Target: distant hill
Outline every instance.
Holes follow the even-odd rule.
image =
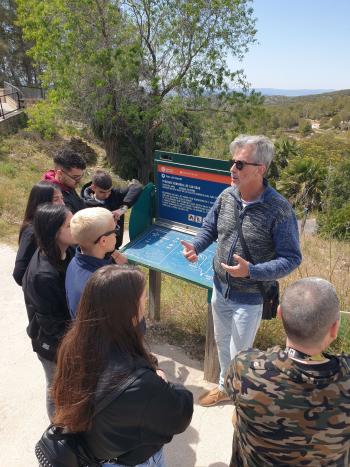
[[[265,88],[255,88],[255,91],[259,92],[265,96],[281,96],[292,97],[309,95],[320,94],[336,91],[333,89],[287,89]]]
[[[337,98],[346,97],[350,97],[350,88],[345,90],[341,90],[329,92],[325,92],[321,94],[312,94],[296,96],[271,95],[265,95],[265,103],[269,105],[274,104],[281,105],[285,104],[315,102],[321,100],[325,98],[330,101]]]

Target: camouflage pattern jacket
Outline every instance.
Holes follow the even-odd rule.
[[[350,432],[350,357],[343,355],[338,356],[323,354],[330,360],[326,363],[308,365],[298,363],[288,357],[287,353],[278,346],[263,352],[253,349],[238,354],[227,371],[225,385],[230,397],[235,401],[236,415],[236,423],[234,433],[231,467],[304,466],[325,466],[344,467],[349,466]]]

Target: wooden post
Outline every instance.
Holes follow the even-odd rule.
[[[160,321],[160,306],[161,284],[161,273],[157,271],[150,269],[149,272],[149,316],[151,320]]]
[[[218,383],[219,375],[220,371],[220,367],[218,359],[217,349],[214,336],[214,330],[212,313],[211,302],[211,298],[212,292],[210,289],[208,292],[208,315],[206,337],[205,351],[204,368],[204,379],[210,382]]]

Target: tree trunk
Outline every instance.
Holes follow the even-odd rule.
[[[103,141],[107,159],[113,168],[116,168],[118,165],[118,139],[116,135],[112,134],[111,136],[105,137]]]
[[[153,181],[153,170],[154,148],[154,134],[151,130],[147,130],[145,137],[145,142],[144,146],[145,150],[144,159],[142,165],[140,168],[141,183],[145,184],[149,182],[149,181]]]

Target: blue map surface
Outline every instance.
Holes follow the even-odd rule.
[[[212,288],[213,280],[213,273],[212,262],[216,247],[216,242],[209,246],[204,252],[200,254],[197,262],[193,263],[188,262],[184,257],[182,253],[184,247],[180,244],[180,240],[184,240],[190,242],[194,237],[190,234],[184,233],[156,225],[154,225],[134,241],[128,244],[122,251],[131,261],[158,271],[167,273],[179,278],[187,280],[207,288]]]

